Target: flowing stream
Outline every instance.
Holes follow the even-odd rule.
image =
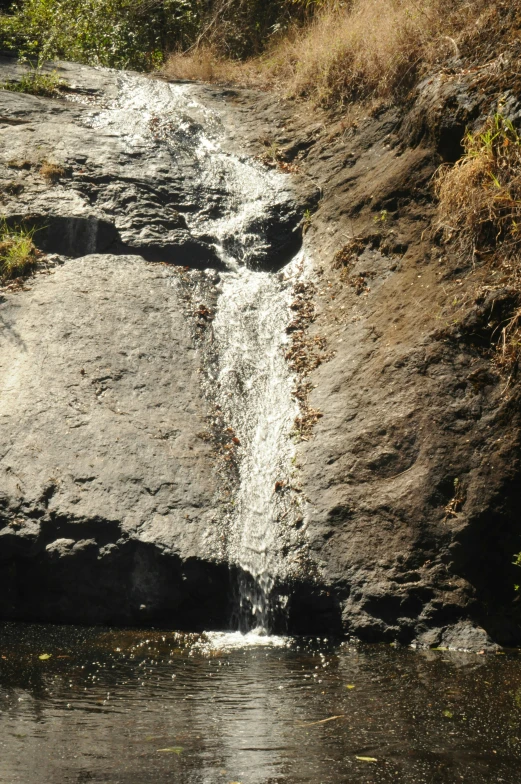
[[[205,202],[186,218],[192,235],[211,242],[227,270],[220,274],[216,312],[213,324],[214,350],[218,356],[208,382],[209,394],[218,404],[239,446],[239,485],[227,521],[227,560],[235,566],[238,572],[236,623],[243,633],[253,629],[260,633],[270,632],[271,594],[276,581],[285,579],[295,566],[283,555],[298,538],[291,525],[300,512],[297,497],[281,499],[276,489],[290,486],[294,444],[290,436],[299,407],[293,395],[294,380],[284,356],[287,349],[286,327],[289,322],[293,284],[305,274],[306,256],[300,251],[287,266],[284,274],[266,271],[261,267],[270,265],[269,225],[275,215],[293,210],[288,176],[224,148],[225,132],[218,113],[200,104],[191,85],[175,85],[124,74],[119,77],[119,96],[113,104],[93,113],[89,123],[120,135],[128,149],[136,151],[151,150],[159,142],[168,146],[172,156],[196,168]]]

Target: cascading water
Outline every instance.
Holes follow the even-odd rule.
[[[196,163],[204,202],[186,218],[192,235],[212,243],[227,271],[220,273],[215,317],[213,321],[213,348],[216,358],[208,372],[208,388],[239,448],[239,482],[226,523],[226,558],[238,570],[236,624],[243,633],[253,628],[262,633],[270,632],[273,588],[287,579],[297,566],[288,559],[288,551],[296,552],[300,535],[293,524],[301,516],[298,495],[291,490],[292,459],[295,451],[291,433],[299,407],[292,393],[294,379],[285,358],[293,285],[303,273],[305,254],[298,253],[282,274],[260,270],[261,262],[270,267],[270,244],[265,230],[270,214],[293,210],[287,176],[265,167],[250,158],[238,156],[223,149],[224,130],[218,114],[201,105],[190,85],[171,85],[134,76],[121,75],[119,96],[114,104],[92,115],[90,123],[116,131],[130,149],[146,148],[161,141],[179,161],[189,158]]]
[[[253,615],[255,625],[262,629],[269,629],[269,598],[276,578],[281,569],[281,531],[276,522],[280,514],[277,489],[287,483],[289,466],[293,451],[289,435],[298,409],[291,395],[292,380],[284,356],[284,329],[288,320],[288,292],[272,275],[243,268],[236,272],[224,275],[214,329],[219,358],[218,399],[242,446],[239,487],[235,501],[235,519],[230,532],[229,553],[243,571],[239,586],[240,611],[239,626],[244,632],[249,626]]]

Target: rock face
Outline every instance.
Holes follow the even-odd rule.
[[[488,111],[461,79],[455,86],[424,85],[407,117],[390,108],[334,125],[252,92],[190,86],[197,101],[187,114],[183,85],[168,117],[161,109],[165,86],[154,82],[146,111],[129,75],[64,65],[68,99],[45,99],[3,91],[0,95],[2,209],[9,221],[38,223],[37,244],[55,256],[22,290],[5,290],[0,303],[0,617],[97,622],[165,622],[188,629],[227,627],[238,567],[227,550],[230,474],[223,474],[223,449],[235,449],[209,393],[213,308],[227,254],[238,253],[253,269],[279,270],[300,245],[299,219],[322,198],[311,219],[306,215],[306,243],[314,264],[308,280],[296,286],[288,356],[300,384],[300,440],[293,461],[302,515],[281,551],[302,561],[301,570],[272,586],[285,608],[275,623],[297,633],[351,634],[370,641],[388,640],[480,649],[521,642],[514,556],[520,549],[519,387],[497,372],[484,348],[497,325],[520,306],[513,293],[503,289],[475,299],[465,260],[447,257],[431,233],[435,214],[429,182],[440,160],[454,158],[465,123]],[[264,191],[250,201],[249,169],[225,159],[228,149],[259,156],[263,138],[294,173],[281,188],[267,170]],[[220,176],[206,177],[204,124],[216,122],[213,108],[222,120]],[[132,128],[123,110],[130,100],[141,120]],[[62,169],[53,182],[44,177],[46,160]],[[3,60],[4,78],[17,78],[18,66]],[[434,108],[444,139],[429,131]],[[218,427],[221,451],[207,434]],[[456,316],[446,303],[463,302]],[[244,192],[244,210],[232,201]],[[291,492],[282,481],[273,492]]]
[[[483,288],[484,270],[437,243],[431,178],[441,161],[454,158],[467,122],[478,125],[494,109],[494,95],[473,84],[464,70],[421,85],[408,114],[391,108],[326,125],[295,115],[274,136],[281,158],[290,164],[297,160],[300,169],[320,187],[323,197],[306,236],[318,269],[310,340],[326,342],[328,359],[310,373],[310,407],[321,412],[311,438],[299,450],[308,509],[309,551],[337,604],[344,630],[366,640],[416,640],[421,644],[488,649],[491,638],[507,646],[521,642],[519,596],[514,587],[521,574],[512,557],[521,550],[520,396],[516,372],[502,373],[494,362],[495,340],[520,306],[518,293],[496,285]],[[520,106],[509,96],[509,117],[518,118]],[[258,109],[258,123],[266,120],[266,110]]]
[[[0,418],[2,433],[2,528],[0,532],[2,567],[1,615],[98,622],[107,620],[136,621],[173,611],[190,625],[194,602],[202,606],[196,624],[226,622],[227,571],[213,565],[211,533],[216,513],[214,506],[215,480],[210,446],[195,435],[205,426],[205,408],[198,377],[198,358],[168,266],[148,264],[138,257],[95,255],[69,261],[41,275],[27,291],[8,295],[2,305],[2,330]],[[214,616],[220,603],[222,617]]]
[[[38,244],[43,250],[72,257],[95,253],[137,253],[147,260],[168,262],[198,268],[224,268],[215,247],[216,237],[231,250],[235,250],[234,233],[224,229],[236,190],[232,181],[241,175],[240,170],[226,167],[226,157],[222,155],[223,170],[210,177],[206,165],[204,128],[215,123],[215,118],[195,101],[199,98],[211,100],[203,91],[181,85],[171,89],[165,83],[131,75],[64,64],[59,67],[59,75],[66,83],[62,98],[51,99],[7,91],[2,92],[1,120],[4,135],[0,175],[5,184],[3,191],[4,209],[11,222],[24,221],[38,227]],[[264,216],[240,227],[244,232],[263,233],[266,241],[249,261],[276,267],[288,260],[298,247],[300,211],[288,193],[281,201],[264,194]],[[0,58],[4,81],[16,81],[22,70],[9,58]]]
[[[220,270],[228,270],[227,259],[257,270],[276,270],[294,254],[301,242],[299,223],[305,205],[290,192],[289,179],[226,149],[227,139],[216,96],[199,88],[174,87],[142,77],[63,64],[58,71],[68,84],[61,97],[48,99],[9,91],[1,92],[0,190],[7,223],[35,228],[35,243],[49,255],[23,289],[7,287],[1,298],[0,401],[1,417],[0,508],[0,617],[91,622],[141,623],[163,621],[187,629],[226,628],[230,622],[238,566],[227,552],[226,503],[230,510],[233,467],[226,469],[226,447],[237,451],[228,426],[202,389],[208,378],[205,331],[212,321]],[[20,67],[4,58],[4,79],[20,77]],[[243,306],[254,312],[255,298]],[[199,103],[199,92],[213,110]]]

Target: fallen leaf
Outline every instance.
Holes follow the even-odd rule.
[[[46,654],[43,654],[38,657],[40,661],[45,661],[51,658],[52,655],[50,654],[44,653]]]
[[[346,684],[345,688],[351,690],[355,688],[355,684]]]
[[[377,759],[372,757],[360,756],[356,755],[356,757],[355,757],[358,761],[369,762],[373,763],[378,761]]]
[[[168,748],[158,749],[157,752],[166,753],[173,753],[179,755],[183,752],[183,747],[166,747]]]

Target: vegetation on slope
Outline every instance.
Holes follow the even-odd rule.
[[[60,58],[98,65],[149,70],[168,62],[165,71],[171,77],[235,82],[269,88],[278,87],[291,96],[307,98],[328,108],[371,97],[395,100],[405,98],[416,81],[435,65],[440,66],[468,50],[474,51],[489,34],[502,7],[515,11],[519,3],[490,3],[485,0],[281,0],[17,0],[9,7],[9,0],[0,0],[0,48],[44,60]]]
[[[34,229],[32,230],[19,226],[8,225],[4,219],[0,223],[0,283],[25,277],[34,270],[40,255],[33,242]]]
[[[314,14],[309,16],[305,25],[291,25],[282,36],[273,37],[266,42],[266,51],[242,64],[223,56],[223,49],[215,39],[204,39],[194,48],[183,54],[173,54],[165,71],[172,77],[230,81],[267,88],[280,87],[288,96],[311,99],[314,103],[331,108],[368,98],[403,99],[418,80],[435,66],[441,66],[466,50],[475,48],[490,26],[494,8],[485,0],[466,2],[461,0],[359,0],[345,2],[327,1],[313,5]]]
[[[197,48],[203,41],[218,48],[220,55],[240,59],[261,52],[272,36],[306,17],[322,0],[17,0],[0,19],[0,48],[16,51],[25,56],[37,56],[40,60],[61,58],[97,65],[150,70],[162,64],[166,55],[171,52]]]
[[[521,253],[521,137],[510,120],[498,113],[493,118],[489,118],[482,129],[475,133],[467,131],[464,140],[465,155],[453,166],[443,166],[437,174],[436,189],[440,202],[440,221],[446,240],[456,239],[463,252],[479,257],[495,254],[506,269],[519,278],[519,265]]]
[[[467,131],[464,140],[464,155],[452,166],[444,166],[439,169],[435,181],[435,188],[439,201],[439,222],[445,243],[457,250],[462,258],[472,260],[472,265],[488,269],[488,277],[491,284],[510,287],[514,291],[521,292],[521,137],[511,121],[499,113],[485,121],[484,126],[477,132]],[[499,327],[493,339],[496,346],[496,362],[513,373],[521,351],[521,308],[517,307]]]

